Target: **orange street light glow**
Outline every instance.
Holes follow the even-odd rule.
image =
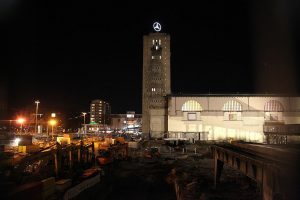
[[[23,118],[18,118],[17,121],[19,124],[23,124],[25,121],[25,119]]]
[[[50,119],[49,124],[53,126],[56,125],[57,121],[55,120],[51,120]]]

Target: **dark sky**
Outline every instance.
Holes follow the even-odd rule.
[[[224,1],[199,1],[195,3],[184,2],[168,4],[161,1],[143,1],[140,5],[132,3],[103,3],[108,1],[38,1],[2,0],[0,4],[1,30],[0,46],[3,51],[0,58],[2,84],[6,83],[8,95],[8,105],[12,113],[34,104],[34,100],[39,99],[41,102],[40,107],[46,111],[73,113],[89,110],[89,104],[92,99],[104,99],[112,105],[112,113],[124,113],[131,109],[141,114],[142,70],[142,36],[152,31],[152,22],[159,21],[162,25],[162,31],[171,34],[171,78],[172,93],[298,93],[299,77],[298,60],[299,54],[300,20],[299,3],[295,0],[271,0],[249,1],[242,0]]]

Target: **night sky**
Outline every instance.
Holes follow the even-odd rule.
[[[143,1],[140,5],[133,3],[102,3],[105,1],[38,1],[2,0],[0,4],[1,30],[1,46],[2,52],[0,56],[1,82],[6,88],[9,109],[11,113],[34,106],[34,100],[39,99],[41,112],[55,111],[73,115],[88,110],[91,99],[103,99],[111,103],[112,113],[124,113],[131,110],[141,113],[142,91],[142,40],[144,35],[152,31],[152,24],[158,20],[162,25],[162,31],[171,34],[171,80],[173,93],[282,93],[298,94],[299,90],[300,8],[297,0],[274,0],[246,1],[242,0],[224,1],[199,1],[195,3],[182,2],[169,4],[153,1]]]

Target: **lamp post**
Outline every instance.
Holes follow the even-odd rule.
[[[83,123],[84,129],[84,134],[86,132],[85,129],[85,117],[87,113],[86,112],[82,112],[84,121]]]
[[[35,120],[35,134],[37,134],[37,123],[38,109],[38,104],[41,102],[38,100],[35,101],[36,105],[36,109]]]
[[[23,124],[25,121],[25,119],[23,118],[18,118],[17,121],[20,125],[20,135],[22,132]]]
[[[56,125],[57,121],[53,119],[52,118],[49,122],[50,126],[51,124],[52,130],[52,142],[53,140],[53,130],[54,132],[53,128],[54,130],[54,125]]]
[[[82,124],[85,124],[85,117],[87,113],[86,112],[82,112],[84,120],[84,123]]]

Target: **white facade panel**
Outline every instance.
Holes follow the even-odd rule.
[[[168,111],[168,128],[169,136],[190,138],[199,139],[202,135],[206,135],[208,140],[242,140],[256,142],[265,142],[265,138],[263,130],[263,125],[267,122],[276,122],[286,124],[300,124],[300,97],[284,97],[262,96],[212,96],[188,97],[190,96],[178,97],[174,96],[169,98]],[[184,103],[191,100],[197,101],[204,110],[200,112],[186,111],[181,110]],[[278,101],[284,107],[283,112],[268,112],[264,110],[266,104],[271,101]],[[228,101],[237,101],[242,107],[241,111],[222,111],[223,107]],[[190,112],[192,117],[196,117],[196,119],[188,117]],[[237,105],[239,104],[233,103],[231,105]]]

